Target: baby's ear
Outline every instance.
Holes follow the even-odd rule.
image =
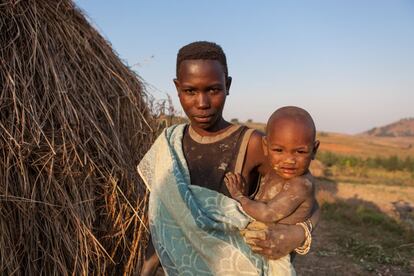
[[[267,156],[268,154],[267,139],[266,135],[265,137],[264,135],[262,138],[262,147],[264,155]]]
[[[316,154],[320,144],[320,141],[318,140],[317,139],[314,143],[312,153],[312,160],[315,159]]]

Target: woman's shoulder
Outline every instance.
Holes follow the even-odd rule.
[[[265,158],[262,145],[262,139],[265,135],[263,133],[257,130],[253,130],[250,137],[247,149],[245,160],[245,166],[249,169],[247,170],[251,170],[255,168],[261,173],[262,173],[261,169],[263,166],[265,162]]]

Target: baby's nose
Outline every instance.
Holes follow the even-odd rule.
[[[296,162],[297,161],[293,158],[289,158],[285,160],[285,163],[288,164],[295,164]]]

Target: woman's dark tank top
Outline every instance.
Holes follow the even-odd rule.
[[[214,190],[230,197],[230,195],[223,180],[226,173],[230,171],[234,173],[236,166],[237,160],[242,163],[244,162],[244,156],[247,145],[243,138],[248,128],[244,126],[232,125],[225,132],[213,137],[207,136],[201,136],[194,131],[190,126],[187,126],[184,132],[183,143],[183,149],[185,158],[186,158],[192,184]],[[241,169],[242,165],[238,164],[238,168]],[[244,145],[241,149],[242,142]],[[240,153],[240,150],[245,151]]]

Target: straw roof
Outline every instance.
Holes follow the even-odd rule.
[[[146,213],[147,197],[145,188],[134,168],[153,141],[152,122],[143,86],[137,75],[122,63],[107,41],[92,27],[72,1],[29,0],[0,2],[0,274],[34,275],[101,274],[138,273],[141,266],[143,249],[148,237],[145,226],[147,222]]]

